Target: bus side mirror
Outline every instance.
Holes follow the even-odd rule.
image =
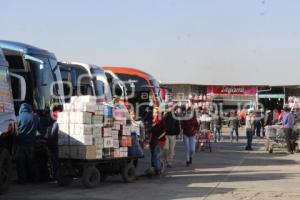
[[[12,89],[13,94],[13,98],[15,102],[20,102],[25,101],[26,95],[26,84],[25,79],[21,76],[14,73],[10,73],[10,77],[13,88]]]

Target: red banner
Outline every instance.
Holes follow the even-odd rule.
[[[257,92],[257,87],[253,86],[207,86],[207,94],[210,95],[244,95],[255,96]]]

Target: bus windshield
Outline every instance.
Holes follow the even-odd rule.
[[[92,67],[91,69],[91,73],[93,76],[93,80],[95,91],[96,96],[101,98],[107,96],[105,90],[105,84],[106,80],[105,79],[106,77],[103,70],[99,69],[95,67]]]
[[[37,55],[33,56],[38,59],[44,62],[42,63],[38,62],[34,60],[28,60],[30,66],[31,76],[32,77],[34,77],[32,81],[33,86],[32,84],[33,98],[33,103],[34,107],[38,110],[49,110],[51,106],[51,104],[55,102],[56,99],[52,97],[55,96],[53,95],[58,96],[58,89],[56,88],[53,90],[54,94],[51,94],[51,87],[52,83],[56,81],[56,80],[52,71],[52,67],[50,63],[49,59],[50,58],[42,56]]]

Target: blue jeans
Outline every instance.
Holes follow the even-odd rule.
[[[252,129],[246,129],[247,143],[246,149],[247,148],[249,150],[253,149],[252,148],[252,141],[253,133]]]
[[[261,133],[261,130],[262,126],[258,121],[256,124],[256,136],[259,137],[260,137]],[[254,133],[253,132],[253,134],[254,134]]]
[[[222,140],[221,139],[221,128],[215,127],[214,130],[214,138],[215,142],[218,141]]]
[[[158,144],[153,148],[151,150],[151,166],[156,170],[154,171],[159,172],[161,169],[161,149],[159,145]]]
[[[240,140],[239,139],[239,135],[238,128],[232,128],[231,132],[230,133],[230,138],[232,142],[233,140],[233,132],[237,133],[236,134],[236,141]]]
[[[190,162],[190,158],[192,158],[192,157],[195,152],[196,143],[195,136],[192,136],[190,137],[184,134],[183,135],[183,139],[185,147],[186,155],[186,161],[189,162]]]

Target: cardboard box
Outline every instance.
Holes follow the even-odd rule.
[[[114,141],[112,137],[107,137],[103,138],[103,147],[106,148],[113,148],[114,144]]]
[[[103,128],[103,137],[112,137],[112,129],[110,128],[105,127],[107,128]]]
[[[70,138],[70,145],[94,145],[94,140],[92,135],[72,135]]]
[[[87,103],[96,105],[97,99],[97,97],[89,95],[84,95],[86,96],[72,96],[70,100],[71,105],[72,104],[77,103]]]
[[[68,135],[69,133],[69,124],[59,124],[58,127],[59,127],[59,131],[62,133],[60,134],[64,134]]]
[[[128,147],[121,147],[120,150],[120,157],[128,157]]]
[[[94,137],[98,137],[102,138],[102,125],[93,125],[93,135]]]
[[[127,123],[127,119],[123,119],[121,120],[115,119],[115,122],[113,123],[121,125],[126,125]]]
[[[87,112],[94,113],[96,109],[96,105],[95,104],[87,103],[74,103],[73,106],[73,111],[78,112]]]
[[[124,157],[128,157],[128,152],[120,152],[120,156],[124,158]]]
[[[103,158],[113,158],[114,156],[114,149],[112,148],[104,148],[103,151]]]
[[[92,160],[97,158],[97,154],[96,147],[94,146],[60,146],[59,149],[59,158],[64,158],[81,159],[85,159]]]
[[[95,139],[94,137],[94,145],[96,146],[97,150],[101,149],[101,151],[104,147],[104,142],[103,138],[101,139]]]
[[[73,109],[73,107],[71,103],[65,103],[64,102],[63,107],[64,112],[71,112]]]
[[[69,125],[68,123],[69,131],[69,135],[73,135],[76,134],[76,125],[71,123]]]
[[[104,116],[104,111],[99,111],[97,110],[93,113],[96,115]]]
[[[116,158],[117,158],[121,157],[120,150],[117,148],[115,148],[113,153],[113,157]]]
[[[128,147],[121,147],[119,148],[121,152],[128,152]]]
[[[116,149],[120,148],[120,144],[119,140],[115,140],[114,138],[113,143],[113,148]]]
[[[100,115],[96,115],[96,114],[92,116],[92,124],[101,125],[103,125],[104,117]]]
[[[76,146],[75,156],[76,158],[85,159],[96,159],[97,156],[96,151],[96,147],[94,146],[78,146],[77,148]]]
[[[125,136],[131,136],[131,127],[129,126],[123,126],[123,130],[122,135]]]
[[[74,127],[74,130],[71,132],[70,133],[71,136],[76,135],[93,135],[93,125],[89,124],[71,124],[71,127]]]
[[[60,124],[68,124],[69,122],[69,114],[70,116],[69,112],[59,112],[58,115],[57,123]]]
[[[104,116],[104,125],[108,127],[113,127],[114,123],[114,119],[111,117]]]
[[[120,146],[123,147],[131,147],[132,145],[132,140],[131,136],[122,136],[122,138],[120,142]]]
[[[96,150],[96,158],[98,159],[102,159],[103,157],[103,149],[99,150]]]
[[[79,100],[78,96],[71,96],[70,101],[71,104],[74,104],[75,102],[79,102]]]
[[[122,125],[116,121],[115,120],[113,128],[114,130],[118,130],[118,131],[122,130],[121,127],[122,129]]]
[[[98,103],[97,108],[96,110],[102,112],[104,116],[105,105],[103,104],[99,104]]]
[[[77,124],[91,124],[92,120],[92,113],[86,112],[70,112],[70,123]]]
[[[117,140],[119,139],[119,131],[115,130],[111,130],[113,131],[111,133],[113,134],[111,134],[114,139]]]

